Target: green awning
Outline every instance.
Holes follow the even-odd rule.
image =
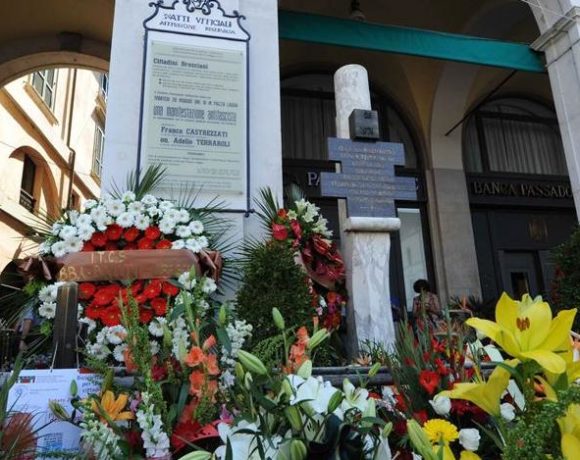
[[[533,51],[527,44],[516,43],[470,36],[364,22],[304,13],[279,10],[279,38],[283,39],[377,51],[411,55],[453,61],[533,72],[546,72],[541,53]]]

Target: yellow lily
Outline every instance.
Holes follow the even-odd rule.
[[[108,390],[103,393],[100,403],[100,407],[93,399],[91,407],[92,411],[101,417],[101,419],[106,420],[115,421],[130,420],[134,418],[132,412],[122,410],[126,407],[128,400],[128,396],[125,394],[120,394],[116,399],[113,391]]]
[[[566,460],[574,460],[578,458],[578,453],[580,453],[580,404],[571,404],[567,409],[565,416],[558,419],[558,423],[560,427],[561,435],[561,447],[563,455]]]
[[[444,391],[439,393],[440,396],[446,396],[453,399],[461,399],[469,401],[475,404],[487,413],[497,417],[501,415],[500,404],[501,396],[507,388],[510,378],[510,372],[501,366],[497,366],[493,371],[487,382],[469,383],[457,383],[452,390]],[[507,366],[514,367],[519,363],[518,359],[504,362]]]
[[[506,353],[522,361],[535,361],[547,371],[556,374],[562,374],[566,368],[565,360],[558,354],[569,349],[569,335],[577,309],[566,310],[559,312],[557,316],[553,319],[550,306],[539,297],[532,299],[528,294],[524,295],[521,301],[514,301],[505,292],[501,297],[496,307],[496,322],[475,318],[468,319],[466,323],[483,333],[499,345]]]

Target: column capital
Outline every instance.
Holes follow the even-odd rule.
[[[569,30],[575,25],[580,23],[580,6],[574,6],[564,15],[549,28],[540,35],[530,46],[533,50],[543,52],[548,48],[555,45],[559,40],[567,35]]]

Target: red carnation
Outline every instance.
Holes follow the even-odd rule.
[[[105,250],[110,251],[115,251],[119,249],[118,244],[117,242],[112,241],[108,241],[105,246]]]
[[[427,370],[421,370],[419,377],[419,383],[427,392],[430,395],[434,394],[438,387],[440,382],[440,377],[438,373],[433,371]]]
[[[298,239],[302,238],[302,230],[300,225],[298,221],[297,220],[294,220],[290,221],[290,226],[294,234]]]
[[[132,242],[136,240],[139,236],[140,235],[140,231],[135,227],[131,227],[125,231],[123,235],[123,238],[128,242]]]
[[[274,223],[273,225],[272,223],[272,235],[274,239],[281,241],[286,240],[288,237],[288,232],[287,228],[283,225]]]
[[[95,251],[95,246],[89,242],[85,242],[83,245],[82,251],[86,252]]]
[[[107,239],[106,235],[102,232],[94,232],[92,236],[90,242],[93,246],[97,248],[100,247],[104,247],[107,242]]]
[[[156,226],[149,226],[145,231],[145,237],[149,239],[150,240],[156,240],[160,237],[161,233],[158,227]]]
[[[86,300],[91,299],[94,294],[96,290],[96,286],[92,283],[84,282],[86,283],[80,283],[79,286],[79,298],[83,300]]]
[[[146,237],[140,239],[137,244],[138,249],[144,250],[147,249],[153,249],[154,247],[154,240],[153,240]]]
[[[123,234],[123,228],[117,224],[112,224],[107,227],[105,234],[108,240],[114,241],[118,241],[121,237]]]
[[[157,297],[157,298],[152,299],[150,303],[155,312],[156,316],[165,316],[167,309],[167,301],[166,299],[161,297]]]
[[[155,364],[152,368],[152,377],[154,381],[159,381],[163,380],[168,377],[167,376],[167,370],[165,366],[163,365]]]
[[[286,219],[287,217],[287,213],[286,209],[282,209],[284,208],[277,210],[277,216],[283,219]]]
[[[176,296],[179,292],[179,288],[170,282],[163,282],[162,286],[162,290],[165,295],[172,296],[172,297]]]
[[[105,326],[111,327],[119,325],[121,322],[121,312],[119,308],[115,306],[110,306],[103,310],[100,316],[101,320]]]
[[[162,284],[160,280],[152,280],[147,286],[144,290],[143,292],[148,299],[152,299],[159,296],[161,292],[162,286]]]
[[[154,315],[153,310],[152,310],[148,308],[140,308],[139,313],[139,319],[142,324],[148,324],[152,319]]]
[[[102,310],[93,305],[90,305],[85,308],[84,313],[85,316],[93,320],[96,320],[100,318],[102,311]]]
[[[171,249],[172,247],[172,243],[171,241],[166,239],[163,239],[159,241],[155,246],[156,249]]]

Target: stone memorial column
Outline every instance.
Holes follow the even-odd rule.
[[[344,200],[339,200],[339,214],[341,233],[342,249],[347,271],[347,286],[350,298],[347,310],[348,348],[350,356],[356,356],[361,342],[367,340],[375,341],[390,347],[396,340],[391,310],[389,278],[389,266],[391,239],[389,234],[400,229],[400,218],[364,217],[348,217]],[[335,73],[334,80],[336,104],[336,116],[337,138],[350,138],[349,117],[354,109],[371,110],[370,95],[367,70],[359,65],[348,65],[341,68]]]

